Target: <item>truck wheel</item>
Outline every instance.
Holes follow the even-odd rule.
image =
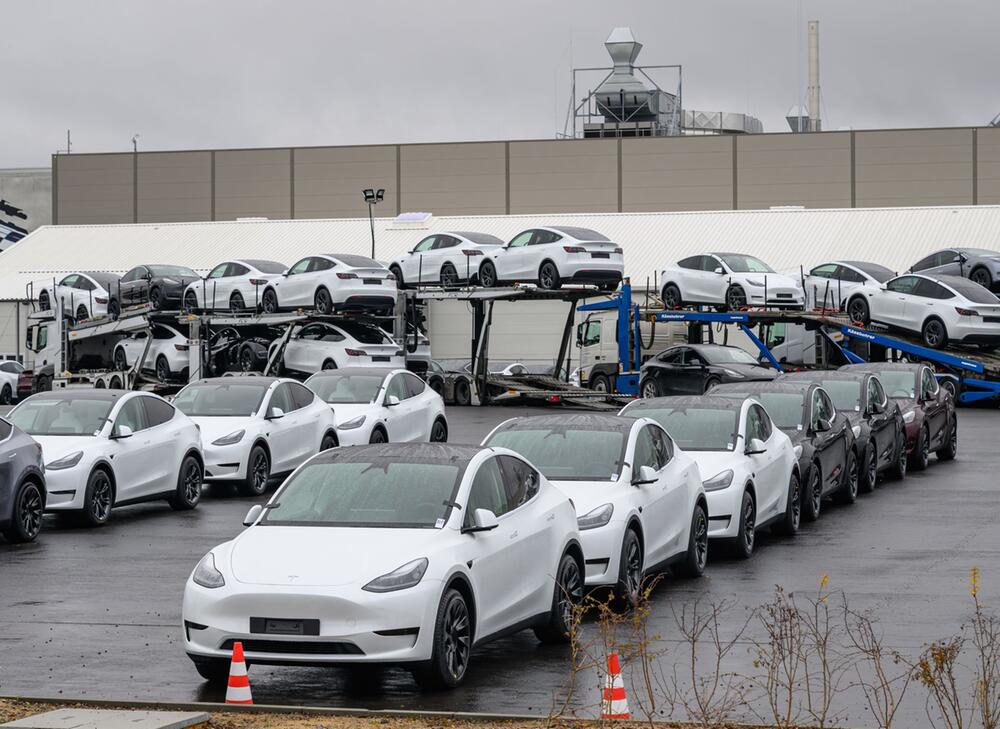
[[[456,405],[467,406],[471,404],[471,387],[469,382],[463,378],[456,381],[454,389],[454,396]]]
[[[595,391],[608,393],[611,392],[611,385],[607,376],[600,373],[598,373],[591,376],[589,380],[589,388]]]
[[[45,375],[40,375],[36,381],[36,392],[46,392],[51,390],[51,381],[49,377]]]

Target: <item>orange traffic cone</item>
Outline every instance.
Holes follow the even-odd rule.
[[[232,659],[225,700],[225,704],[253,704],[252,698],[244,656],[242,642],[236,641],[233,647]]]
[[[608,655],[608,667],[606,680],[602,696],[602,719],[630,719],[630,714],[627,702],[626,693],[621,674],[619,659],[615,652]]]

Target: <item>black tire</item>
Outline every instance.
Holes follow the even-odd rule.
[[[112,320],[116,320],[119,319],[121,310],[120,304],[117,299],[111,298],[109,301],[107,310],[109,315]]]
[[[113,357],[114,370],[125,371],[129,369],[129,366],[127,360],[127,356],[123,348],[120,348],[115,350]]]
[[[785,512],[781,520],[774,525],[773,531],[784,536],[794,536],[798,531],[800,526],[802,505],[801,484],[799,476],[793,471],[789,483]]]
[[[951,422],[946,440],[945,445],[936,452],[939,461],[949,461],[954,460],[957,454],[958,443],[957,424],[957,414],[952,417]]]
[[[457,271],[451,263],[445,263],[442,267],[439,275],[439,279],[441,286],[447,288],[456,287],[459,282]]]
[[[602,292],[609,293],[613,293],[618,287],[619,283],[617,282],[604,282],[598,284],[598,290]]]
[[[898,448],[896,456],[896,460],[889,470],[889,476],[895,480],[902,480],[906,477],[909,459],[906,451],[905,438],[905,432],[901,432],[897,434],[897,440]]]
[[[498,286],[499,282],[496,271],[495,264],[491,261],[486,261],[480,266],[479,273],[479,281],[481,286],[489,288]]]
[[[953,401],[957,404],[960,391],[959,383],[950,378],[945,378],[940,381],[941,388],[947,391],[951,396]]]
[[[745,489],[741,501],[740,520],[738,534],[733,544],[735,554],[738,558],[747,559],[753,554],[756,538],[756,505],[754,495]]]
[[[703,395],[709,393],[712,388],[720,383],[720,378],[716,377],[710,377],[706,379]]]
[[[230,663],[225,659],[202,658],[192,659],[195,667],[200,676],[211,684],[222,685],[227,684],[230,668]]]
[[[922,426],[919,430],[913,451],[910,457],[910,465],[914,471],[923,471],[929,466],[930,453],[929,432],[927,426]]]
[[[123,389],[123,383],[120,377],[113,375],[109,380],[109,389],[120,390],[118,389]]]
[[[193,290],[190,289],[185,292],[183,306],[184,311],[188,313],[194,313],[198,311],[199,307],[197,295]]]
[[[336,362],[330,359],[327,359],[322,363],[321,370],[325,371],[334,370],[338,369]]]
[[[601,373],[596,373],[591,376],[588,383],[589,389],[600,392],[611,393],[611,386],[609,378],[605,375]]]
[[[104,469],[95,469],[91,474],[86,485],[83,509],[80,515],[80,519],[84,525],[91,527],[101,526],[107,522],[113,504],[114,494],[111,478]]]
[[[860,323],[867,326],[870,322],[870,308],[866,299],[862,296],[855,296],[847,303],[847,313],[851,321]]]
[[[369,439],[369,444],[379,444],[388,442],[388,438],[384,429],[380,426],[373,429]]]
[[[0,405],[8,405],[12,404],[13,396],[12,387],[8,384],[4,384],[0,392]]]
[[[279,304],[276,292],[272,289],[267,289],[262,293],[261,304],[262,312],[271,314],[279,312]]]
[[[270,478],[270,459],[267,452],[261,445],[257,444],[251,450],[248,460],[247,475],[245,479],[239,483],[237,488],[240,494],[247,496],[258,496],[263,494],[267,489]]]
[[[24,543],[33,541],[41,530],[44,507],[44,499],[40,486],[33,481],[29,480],[22,483],[14,498],[10,523],[3,529],[2,534],[9,543]]]
[[[688,547],[684,559],[673,568],[674,573],[682,577],[691,578],[700,577],[704,572],[707,564],[709,544],[708,531],[708,517],[705,507],[699,502],[695,507],[692,517]]]
[[[197,507],[201,497],[203,481],[203,470],[197,458],[192,455],[188,455],[183,459],[178,475],[178,481],[175,494],[169,498],[168,502],[172,509],[179,511],[192,510]]]
[[[847,461],[841,486],[836,493],[834,497],[837,502],[843,504],[854,504],[857,498],[859,489],[859,474],[857,454],[852,448],[847,455]]]
[[[461,377],[460,379],[456,380],[454,388],[454,397],[456,405],[465,406],[471,405],[471,385],[469,381]]]
[[[877,483],[877,448],[874,442],[870,442],[865,448],[862,460],[859,466],[859,490],[863,493],[870,493],[875,490]]]
[[[97,389],[107,389],[107,387],[104,381],[99,379],[94,384],[94,388]]]
[[[317,312],[321,314],[331,314],[333,310],[333,303],[332,298],[328,290],[324,287],[319,287],[314,294],[314,306]]]
[[[81,322],[85,321],[89,319],[89,314],[87,309],[85,305],[81,304],[81,305],[77,307],[76,314],[76,321]]]
[[[992,291],[993,283],[992,275],[987,268],[981,266],[972,270],[969,276],[970,280]]]
[[[339,446],[338,440],[335,434],[331,433],[326,433],[323,438],[320,445],[320,452],[325,451]]]
[[[48,292],[43,290],[39,293],[38,300],[38,306],[40,311],[46,311],[50,309],[51,305],[50,298]]]
[[[238,291],[232,293],[229,304],[230,312],[233,313],[240,313],[245,310],[246,306],[242,294]]]
[[[37,378],[35,383],[36,387],[36,392],[46,392],[51,391],[52,386],[50,377],[46,375],[39,375]]]
[[[444,443],[447,442],[448,436],[448,427],[446,422],[442,418],[438,418],[433,422],[429,438],[430,442]]]
[[[160,289],[158,287],[154,287],[149,290],[148,298],[148,302],[151,308],[155,311],[159,311],[162,306],[162,301]]]
[[[738,311],[746,307],[748,302],[744,289],[738,285],[731,285],[727,290],[725,296],[725,308],[729,311]]]
[[[431,659],[414,671],[415,679],[423,686],[429,688],[455,688],[462,683],[469,665],[473,638],[471,613],[464,597],[458,590],[450,588],[444,594],[439,604],[434,630]]]
[[[444,384],[442,379],[438,377],[432,377],[428,382],[429,387],[435,392],[439,395],[443,397],[444,391]]]
[[[658,381],[653,377],[645,377],[640,383],[640,397],[644,399],[659,397],[661,393],[660,387]]]
[[[556,290],[562,287],[561,279],[557,268],[554,263],[545,260],[539,268],[538,277],[538,282],[539,288],[546,290]]]
[[[406,287],[403,277],[403,275],[400,267],[396,265],[393,265],[389,267],[390,274],[391,272],[395,278],[397,287],[399,289],[405,289]]]
[[[241,372],[251,372],[255,370],[257,358],[253,350],[249,347],[245,347],[240,351],[239,360],[239,364]]]
[[[582,602],[584,590],[584,576],[581,566],[571,554],[565,553],[558,564],[552,603],[548,620],[545,624],[534,628],[535,635],[542,643],[565,643],[569,641],[573,625],[573,609]]]
[[[814,522],[819,518],[822,508],[822,502],[823,480],[820,464],[817,462],[812,464],[810,471],[810,477],[808,486],[802,492],[802,517],[808,522]]]
[[[663,287],[661,295],[665,309],[675,309],[682,306],[683,302],[679,288],[675,284],[670,283]]]
[[[165,356],[161,355],[157,358],[155,365],[156,378],[162,382],[166,382],[170,380],[172,374]]]
[[[625,530],[621,551],[618,570],[618,580],[614,588],[615,597],[621,606],[627,609],[635,607],[638,603],[642,592],[644,569],[644,557],[642,543],[633,527]]]
[[[947,346],[948,340],[947,330],[943,322],[934,316],[925,321],[921,329],[921,340],[924,345],[932,349],[939,350]]]

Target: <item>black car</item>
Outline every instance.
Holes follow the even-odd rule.
[[[22,431],[0,417],[0,531],[8,542],[28,542],[34,540],[40,531],[46,496],[44,471],[41,446]]]
[[[282,336],[284,331],[281,327],[258,326],[244,328],[241,332],[232,327],[225,327],[211,334],[209,342],[210,358],[213,376],[218,376],[228,372],[262,372],[267,362],[270,345]]]
[[[714,344],[686,344],[668,348],[643,364],[640,371],[640,393],[643,398],[667,396],[700,395],[715,385],[732,382],[771,381],[778,375],[777,371],[758,362],[755,358],[739,347]]]
[[[806,381],[783,381],[721,384],[713,388],[709,394],[713,396],[738,398],[753,397],[761,403],[773,421],[792,441],[798,460],[802,483],[802,514],[809,522],[817,519],[821,511],[823,499],[831,496],[842,503],[854,503],[858,490],[858,462],[852,425],[847,416],[837,411],[828,393],[818,384]]]
[[[889,398],[895,401],[901,409],[906,430],[906,445],[911,467],[920,471],[927,467],[930,453],[935,452],[940,460],[953,460],[957,452],[957,418],[954,399],[949,391],[939,385],[932,369],[925,364],[909,363],[875,362],[841,366],[840,371],[868,372],[878,376],[886,391]]]
[[[155,310],[181,310],[184,291],[189,283],[202,278],[193,270],[184,266],[151,264],[138,266],[125,273],[118,282],[116,290],[112,291],[108,307],[109,314],[116,320],[124,307],[148,303]]]
[[[907,457],[903,416],[897,404],[888,397],[878,377],[870,373],[822,370],[782,373],[777,382],[810,382],[820,385],[830,396],[836,409],[846,415],[851,424],[857,445],[859,472],[859,487],[862,492],[870,492],[876,487],[878,474],[885,472],[895,479],[904,479],[907,469]]]

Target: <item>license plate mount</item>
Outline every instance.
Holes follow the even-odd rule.
[[[250,617],[250,632],[259,634],[282,635],[319,636],[319,619],[297,619],[262,617]]]

